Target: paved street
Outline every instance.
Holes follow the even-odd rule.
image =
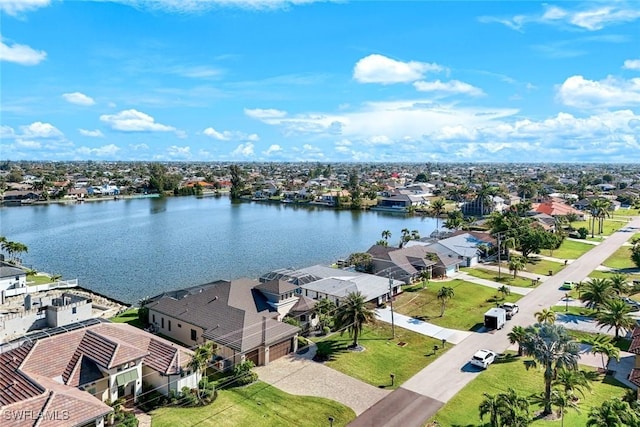
[[[476,370],[468,369],[468,361],[471,355],[480,348],[487,348],[500,352],[505,351],[509,346],[507,335],[514,325],[527,326],[534,322],[534,312],[555,305],[565,294],[558,288],[565,280],[582,281],[635,233],[640,230],[640,217],[637,217],[626,226],[603,241],[577,260],[569,264],[565,269],[553,276],[549,277],[533,291],[519,300],[520,313],[511,320],[508,327],[498,331],[473,334],[451,349],[402,385],[401,388],[408,390],[444,404],[479,374]],[[421,418],[417,419],[414,414],[406,412],[402,403],[388,405],[386,401],[391,395],[381,401],[375,406],[383,406],[394,413],[386,413],[384,419],[375,417],[379,412],[375,407],[365,412],[353,425],[380,426],[422,426],[427,419],[436,413],[439,408],[436,404],[430,405],[429,411],[420,411]]]

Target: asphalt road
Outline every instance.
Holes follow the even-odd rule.
[[[412,394],[392,393],[365,412],[350,425],[355,426],[389,426],[418,427],[423,426],[427,419],[434,415],[440,407],[456,394],[481,372],[468,364],[469,359],[478,349],[485,348],[503,353],[510,345],[507,335],[514,326],[529,326],[535,322],[534,312],[550,307],[563,297],[565,292],[559,289],[564,281],[582,281],[624,243],[636,233],[640,232],[640,217],[637,217],[623,228],[609,237],[554,276],[550,277],[533,291],[519,300],[520,312],[501,330],[482,333],[474,333],[451,349],[402,385],[399,390],[403,389],[428,398],[429,404],[413,405],[417,398]],[[412,410],[407,410],[407,406],[411,406]]]

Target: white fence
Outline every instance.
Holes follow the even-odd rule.
[[[9,289],[4,291],[5,297],[9,297],[14,296],[25,294],[48,291],[48,290],[63,289],[74,288],[78,286],[78,279],[71,279],[73,280],[58,281],[46,284],[30,286],[23,287],[19,288]]]

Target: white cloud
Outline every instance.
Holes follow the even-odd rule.
[[[216,131],[213,127],[208,127],[210,128],[206,128],[203,132],[204,135],[211,137],[218,140],[229,140],[230,136],[227,131],[221,132]]]
[[[191,158],[191,150],[189,146],[185,146],[181,147],[173,145],[174,146],[170,146],[167,150],[167,153],[170,158],[174,158],[187,159]]]
[[[129,148],[134,151],[143,150],[148,150],[149,148],[150,147],[146,144],[143,143],[139,144],[135,144],[129,145]]]
[[[559,101],[566,105],[579,108],[604,108],[630,106],[640,105],[640,78],[635,78],[628,80],[620,79],[612,76],[600,81],[589,80],[579,75],[568,77],[565,81],[559,88],[557,93],[557,97]]]
[[[0,0],[0,11],[4,12],[12,16],[16,16],[23,12],[27,12],[33,10],[43,7],[48,6],[51,0]]]
[[[606,5],[597,4],[594,2],[587,3],[588,7],[578,10],[570,10],[551,5],[544,5],[545,10],[541,13],[528,15],[517,15],[510,18],[502,18],[490,16],[481,16],[478,21],[485,23],[500,23],[514,30],[521,31],[525,25],[531,23],[561,25],[567,27],[576,27],[583,30],[592,31],[598,31],[608,26],[613,25],[632,22],[640,18],[640,10],[631,7],[622,2],[616,4]]]
[[[428,72],[441,72],[444,68],[436,63],[426,63],[414,61],[406,62],[399,61],[377,54],[373,54],[359,60],[354,67],[353,78],[360,83],[379,83],[383,84],[402,83],[409,83],[421,79]]]
[[[162,11],[172,13],[194,13],[203,12],[212,9],[222,7],[256,10],[274,10],[286,8],[293,6],[326,1],[328,0],[155,0],[151,1],[145,0],[113,0],[125,4],[141,9],[149,9]]]
[[[273,144],[265,151],[263,153],[268,156],[269,155],[277,153],[282,151],[282,147],[281,146],[277,144]]]
[[[479,96],[484,95],[484,92],[480,89],[467,83],[456,80],[454,80],[443,82],[439,80],[433,81],[418,81],[414,83],[414,87],[419,91],[424,92],[437,92],[449,94],[464,94],[472,96]]]
[[[1,126],[0,127],[0,139],[9,139],[15,137],[15,132],[13,128],[9,126],[3,125]]]
[[[254,154],[254,144],[249,142],[245,144],[240,144],[233,150],[231,154],[235,157],[252,157]]]
[[[29,140],[22,140],[20,139],[15,142],[16,146],[21,147],[19,148],[34,149],[38,149],[42,148],[42,146],[41,142],[37,141]]]
[[[84,136],[91,137],[104,137],[104,135],[102,131],[98,129],[94,130],[92,130],[78,129],[79,133]]]
[[[1,36],[0,39],[0,61],[4,61],[16,63],[22,65],[28,65],[26,66],[36,65],[45,59],[47,55],[45,51],[37,51],[26,45],[16,44],[9,45],[4,43]]]
[[[282,118],[287,116],[287,112],[275,109],[250,109],[244,108],[244,114],[252,118],[261,119]]]
[[[119,147],[113,144],[111,144],[93,148],[87,147],[79,147],[77,150],[78,153],[89,156],[102,157],[111,159],[120,151]]]
[[[623,67],[623,68],[631,70],[640,70],[640,59],[635,59],[633,60],[625,60]]]
[[[169,132],[177,130],[174,127],[165,125],[155,122],[155,119],[149,115],[138,111],[134,109],[124,110],[118,113],[112,115],[106,114],[100,116],[100,120],[108,124],[112,129],[125,132]]]
[[[68,102],[77,105],[87,106],[94,105],[95,103],[94,99],[82,93],[78,92],[71,93],[66,93],[61,96]]]
[[[229,131],[227,130],[220,132],[211,127],[204,129],[203,134],[217,140],[224,141],[236,140],[257,142],[260,139],[258,135],[254,133],[252,134],[247,134],[243,132],[239,131]]]
[[[63,133],[54,126],[49,123],[44,123],[39,121],[31,124],[27,126],[20,126],[24,137],[31,138],[59,138],[63,137]]]

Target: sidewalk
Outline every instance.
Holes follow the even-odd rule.
[[[416,332],[423,335],[442,340],[443,339],[452,344],[458,344],[472,334],[472,332],[445,328],[407,316],[394,312],[394,322],[396,326]],[[376,309],[376,318],[387,323],[391,323],[391,311],[388,307],[384,309]]]
[[[460,279],[469,282],[496,289],[498,289],[504,285],[487,279],[478,278],[469,274],[465,272],[460,272],[454,279]],[[525,288],[507,285],[511,293],[521,295],[526,295],[536,288]]]
[[[525,271],[518,271],[518,277],[523,277],[531,279],[540,279],[541,282],[543,282],[550,276],[546,276],[538,274]],[[480,264],[475,267],[479,268],[498,272],[498,265]],[[500,268],[502,274],[508,275],[511,274],[506,266]],[[564,262],[564,260],[561,261]]]

